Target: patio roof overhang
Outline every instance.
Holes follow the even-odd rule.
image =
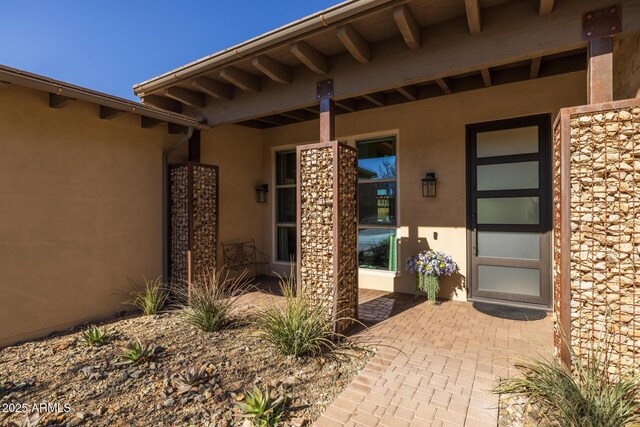
[[[586,50],[588,43],[582,36],[582,17],[586,12],[611,6],[611,0],[566,0],[554,4],[554,0],[351,0],[134,86],[134,92],[147,104],[195,115],[205,115],[210,125],[235,123],[261,128],[283,125],[318,118],[316,85],[319,80],[333,78],[337,114],[390,105],[494,85],[587,69]],[[640,7],[637,0],[620,0],[622,27],[626,34],[640,29]]]

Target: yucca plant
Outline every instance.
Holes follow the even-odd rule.
[[[124,347],[117,356],[118,361],[114,364],[119,365],[131,365],[138,364],[149,359],[152,354],[152,348],[148,345],[143,345],[139,340],[131,341],[125,349]]]
[[[230,322],[232,311],[236,304],[239,296],[246,292],[250,286],[250,281],[246,280],[246,271],[235,277],[231,277],[228,270],[223,267],[219,271],[214,270],[204,274],[192,282],[175,290],[179,305],[184,311],[186,322],[206,332],[218,331]]]
[[[333,322],[327,318],[324,308],[317,304],[313,304],[306,295],[295,295],[293,290],[295,286],[291,274],[288,278],[280,278],[281,291],[284,297],[284,306],[273,300],[268,304],[260,309],[256,315],[255,324],[258,334],[266,344],[284,355],[288,355],[297,357],[317,355],[326,350],[331,351],[335,346],[333,340],[339,336],[333,332]]]
[[[610,365],[613,346],[609,334],[605,332],[600,339],[595,340],[586,358],[587,362],[577,356],[574,349],[570,348],[572,366],[568,367],[558,358],[551,355],[544,358],[532,360],[516,364],[521,376],[499,380],[498,384],[493,388],[493,393],[521,396],[525,398],[528,407],[532,405],[540,409],[539,416],[544,419],[536,421],[545,425],[558,425],[564,427],[622,427],[640,423],[640,376],[631,372],[618,375],[611,375],[607,369]]]
[[[30,415],[25,415],[22,419],[20,423],[10,422],[7,427],[35,427],[39,426],[43,416],[37,413]]]
[[[86,330],[82,332],[81,337],[82,341],[88,346],[101,346],[110,343],[110,337],[106,331],[102,329],[95,325],[90,325]]]
[[[255,385],[252,392],[245,391],[245,397],[244,402],[236,402],[242,412],[238,416],[244,418],[249,419],[253,426],[258,427],[273,427],[277,426],[283,414],[287,400],[285,396],[273,397],[268,387],[264,393]]]
[[[193,366],[189,366],[186,370],[178,375],[174,380],[174,384],[177,389],[177,394],[180,395],[185,394],[193,390],[197,390],[200,385],[207,381],[208,377],[205,368],[203,367],[198,370]]]
[[[168,286],[163,283],[161,275],[153,281],[143,276],[144,286],[140,286],[136,283],[132,282],[133,291],[129,295],[126,303],[141,310],[144,315],[151,315],[158,314],[163,308],[169,295],[169,291]]]

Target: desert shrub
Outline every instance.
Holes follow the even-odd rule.
[[[610,365],[612,353],[612,343],[608,333],[604,333],[602,338],[595,341],[585,363],[578,358],[574,350],[570,348],[572,366],[568,367],[557,357],[549,356],[516,364],[521,376],[511,378],[501,379],[493,389],[494,393],[524,396],[528,406],[533,405],[540,409],[540,416],[544,419],[537,421],[565,427],[620,427],[640,423],[640,377],[629,372],[614,376],[606,370]]]
[[[139,340],[131,341],[125,349],[124,347],[117,356],[117,360],[116,365],[133,365],[138,364],[149,359],[153,353],[151,346],[147,345],[143,345]]]
[[[82,332],[81,337],[82,341],[88,346],[101,346],[109,343],[110,339],[108,333],[104,330],[95,325],[90,325],[86,330]]]
[[[242,412],[237,416],[250,420],[251,424],[256,427],[275,427],[279,422],[283,414],[287,400],[285,396],[273,397],[268,387],[263,394],[258,387],[254,386],[252,392],[246,391],[244,402],[236,402]]]
[[[219,330],[230,322],[233,308],[237,305],[238,297],[249,289],[251,283],[246,278],[246,271],[235,277],[231,277],[228,270],[222,269],[205,274],[191,283],[177,289],[176,292],[180,306],[184,311],[185,318],[188,323],[206,332],[211,332]]]
[[[174,384],[177,390],[177,394],[180,395],[187,393],[193,390],[197,390],[199,386],[203,384],[208,378],[206,371],[204,367],[197,370],[194,366],[190,366],[183,372],[178,375],[174,380]]]
[[[129,294],[128,302],[126,303],[141,310],[144,315],[153,315],[159,313],[163,308],[169,295],[169,291],[168,286],[163,283],[161,276],[152,281],[143,276],[144,286],[140,286],[133,281],[131,286],[135,289]]]
[[[317,355],[326,350],[331,351],[334,347],[333,339],[338,337],[333,331],[333,322],[327,318],[325,310],[319,305],[312,303],[306,295],[295,295],[293,291],[294,287],[293,279],[289,278],[281,279],[281,290],[284,297],[284,306],[273,300],[258,311],[255,321],[255,326],[259,335],[267,345],[284,355],[289,355],[297,357]]]

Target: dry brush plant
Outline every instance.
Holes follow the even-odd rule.
[[[144,282],[144,286],[140,286],[135,282],[131,280],[131,285],[133,289],[128,295],[128,298],[126,304],[133,306],[142,311],[143,315],[151,315],[158,314],[164,307],[169,296],[169,287],[162,280],[162,275],[153,280],[143,277]]]

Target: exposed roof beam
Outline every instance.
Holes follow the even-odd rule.
[[[237,87],[243,90],[253,92],[260,92],[260,81],[259,77],[234,67],[227,67],[222,70],[220,74],[222,78],[223,78]]]
[[[169,134],[183,134],[188,132],[188,127],[186,126],[170,123],[168,123],[168,130]]]
[[[161,125],[165,122],[161,120],[153,118],[142,116],[141,117],[141,127],[144,128],[154,128]]]
[[[300,121],[305,121],[309,119],[307,112],[303,110],[295,110],[291,111],[280,113],[282,116],[293,120]]]
[[[335,101],[335,105],[341,108],[350,112],[358,111],[357,110],[357,101],[354,99],[345,99],[341,100],[337,100]]]
[[[145,96],[141,99],[143,103],[159,108],[166,110],[175,112],[180,113],[182,112],[182,104],[178,101],[161,96],[157,95],[149,95]]]
[[[416,49],[420,48],[421,42],[421,31],[415,19],[408,6],[404,4],[393,9],[393,16],[397,26],[401,33],[407,46],[411,49]]]
[[[49,93],[49,107],[57,109],[62,108],[66,106],[76,100],[76,99],[69,97],[52,93]]]
[[[409,100],[413,101],[417,100],[418,94],[417,95],[417,90],[415,86],[402,86],[404,87],[400,87],[396,88],[396,90]]]
[[[204,93],[192,91],[191,90],[176,86],[168,88],[164,90],[164,95],[175,100],[180,102],[186,105],[198,107],[203,108],[206,106],[206,97]]]
[[[326,74],[329,70],[329,62],[327,57],[303,41],[295,42],[291,47],[291,52],[305,65],[313,72],[319,74]]]
[[[482,70],[481,68],[481,73],[484,85],[486,86],[484,87],[489,87],[492,85],[491,74],[489,69],[487,68],[483,68]]]
[[[99,108],[99,118],[103,120],[109,120],[114,118],[124,113],[124,111],[105,106],[100,105]]]
[[[291,83],[291,69],[283,64],[265,55],[256,56],[252,61],[252,65],[272,80],[283,84],[287,84]]]
[[[445,94],[452,94],[451,81],[449,78],[442,78],[440,79],[436,79],[435,81],[441,89]]]
[[[384,94],[380,93],[371,93],[373,94],[369,94],[363,95],[363,98],[377,106],[382,107],[386,105],[386,98]]]
[[[479,0],[465,0],[466,13],[469,29],[471,34],[476,34],[481,32],[481,15]]]
[[[539,15],[542,16],[548,15],[552,12],[554,4],[554,0],[540,0],[539,9]]]
[[[283,125],[292,124],[283,117],[276,115],[271,115],[273,116],[268,116],[257,118],[256,120],[272,125],[278,126]]]
[[[5,87],[9,85],[11,84],[9,82],[1,81],[0,82],[0,88]]]
[[[345,47],[355,59],[361,63],[366,64],[371,61],[371,50],[368,42],[350,25],[346,24],[338,27],[337,35]]]
[[[205,93],[215,98],[223,100],[231,100],[233,97],[233,88],[231,85],[227,84],[205,77],[198,77],[191,80],[192,86]]]
[[[530,79],[534,79],[538,77],[542,58],[540,57],[536,57],[531,60],[530,77]]]

